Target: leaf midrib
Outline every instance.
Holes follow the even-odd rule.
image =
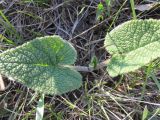
[[[21,64],[28,65],[32,65],[44,67],[54,66],[55,67],[59,65],[57,64],[58,65],[51,64],[37,63],[29,63],[25,62],[27,63],[19,62],[1,62],[2,64],[5,63],[9,63],[7,64],[12,63]]]

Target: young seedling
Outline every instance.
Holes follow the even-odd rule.
[[[104,0],[98,4],[96,14],[96,20],[103,20],[103,17],[106,16],[110,16],[110,10],[111,4],[111,0]],[[108,8],[105,8],[106,7]]]
[[[90,67],[80,66],[72,66],[76,60],[77,56],[76,50],[74,48],[70,43],[55,35],[37,38],[20,46],[6,51],[0,54],[0,73],[4,75],[12,78],[32,89],[42,94],[37,108],[37,112],[41,113],[39,117],[35,117],[38,119],[43,118],[44,98],[44,94],[62,94],[76,89],[80,87],[82,83],[82,78],[80,74],[75,70],[82,71],[92,71],[101,67],[107,66],[107,70],[110,76],[114,77],[118,75],[123,74],[134,71],[160,57],[160,20],[148,19],[150,20],[132,20],[124,23],[120,25],[107,34],[104,42],[106,50],[110,53],[111,59],[98,64],[94,61],[94,66]]]

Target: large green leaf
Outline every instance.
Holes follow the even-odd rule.
[[[57,36],[47,36],[45,37],[37,38],[18,47],[17,48],[8,50],[0,54],[0,72],[5,75],[11,77],[29,87],[37,91],[48,94],[61,94],[75,89],[80,87],[81,85],[81,76],[79,73],[72,69],[70,65],[74,63],[76,59],[77,55],[75,49],[68,42]]]
[[[112,56],[112,57],[109,62],[107,69],[110,75],[114,77],[120,74],[126,73],[129,72],[134,71],[154,60],[159,57],[160,57],[160,20],[156,20],[150,19],[148,20],[132,20],[124,23],[120,25],[107,34],[105,40],[105,46],[107,50]]]

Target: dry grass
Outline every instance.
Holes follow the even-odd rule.
[[[103,46],[103,42],[107,31],[109,31],[121,23],[128,20],[132,19],[132,15],[129,2],[122,0],[115,0],[112,4],[110,16],[104,16],[104,18],[101,22],[96,20],[96,9],[100,0],[56,0],[48,1],[48,3],[43,4],[31,2],[22,2],[25,0],[4,0],[0,1],[0,7],[9,22],[5,21],[0,15],[0,32],[6,39],[14,41],[18,45],[39,36],[51,35],[56,34],[71,42],[75,47],[78,53],[78,57],[76,65],[84,65],[88,66],[92,57],[96,55],[99,61],[100,62],[110,57],[109,55],[105,50]],[[160,107],[160,93],[156,85],[152,79],[146,78],[145,69],[143,70],[120,77],[112,78],[108,76],[104,69],[89,73],[81,73],[83,76],[83,86],[79,89],[61,96],[46,96],[45,101],[45,109],[44,120],[93,120],[141,120],[144,108],[146,105],[150,113],[149,117],[153,116],[155,120],[160,120],[160,115],[154,115],[154,110]],[[39,96],[33,91],[14,81],[9,81],[8,78],[4,78],[6,86],[6,90],[0,93],[0,120],[30,120],[35,118],[35,109]],[[153,18],[160,19],[160,7],[158,6],[151,10],[142,12],[137,11],[137,17],[142,19],[147,18]],[[2,40],[0,44],[4,50],[16,46]],[[142,0],[136,0],[135,4],[143,4]],[[160,79],[158,74],[156,79]],[[145,82],[147,86],[143,87]]]

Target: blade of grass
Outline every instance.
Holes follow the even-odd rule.
[[[8,44],[12,44],[15,45],[15,43],[11,40],[7,39],[6,37],[1,34],[0,35],[0,40],[5,40]]]
[[[12,31],[14,31],[15,34],[16,32],[16,31],[13,26],[9,21],[6,16],[5,16],[1,10],[0,11],[0,15],[5,21],[9,26],[10,27]]]
[[[146,90],[146,86],[147,84],[148,78],[150,75],[152,70],[152,66],[154,65],[150,64],[149,65],[147,69],[144,83],[142,88],[141,99],[141,101],[144,96]]]
[[[21,39],[22,38],[21,35],[20,36],[14,27],[3,13],[0,9],[0,15],[2,18],[1,20],[0,18],[0,23],[3,27],[4,25],[4,27],[7,31],[8,34],[12,36],[12,35],[15,36],[16,41],[19,42]]]
[[[28,102],[27,106],[37,97],[37,93],[35,91],[35,93],[32,97],[30,101]]]
[[[133,19],[137,19],[135,9],[135,5],[134,0],[130,0],[131,7],[132,11]]]
[[[148,108],[147,110],[147,106],[146,105],[143,111],[142,118],[142,120],[146,120],[149,113]]]
[[[160,83],[153,72],[151,72],[151,78],[153,79],[159,90],[160,93]]]
[[[84,111],[69,101],[63,97],[61,96],[64,101],[67,106],[68,104],[68,107],[72,109],[76,109],[80,111],[81,113],[81,115],[87,116],[88,114]]]
[[[42,94],[38,102],[38,104],[36,110],[36,120],[43,120],[44,108],[44,94]]]
[[[110,120],[110,119],[102,103],[100,106],[102,110],[102,113],[103,111],[105,118],[106,116],[106,120]]]
[[[109,32],[111,29],[111,28],[115,22],[118,17],[118,16],[120,13],[122,9],[128,0],[125,0],[121,6],[115,14],[114,16],[115,16],[113,19],[112,23],[110,25],[107,31]]]
[[[160,108],[157,108],[155,112],[148,120],[154,120],[154,118],[156,115],[160,114]]]

